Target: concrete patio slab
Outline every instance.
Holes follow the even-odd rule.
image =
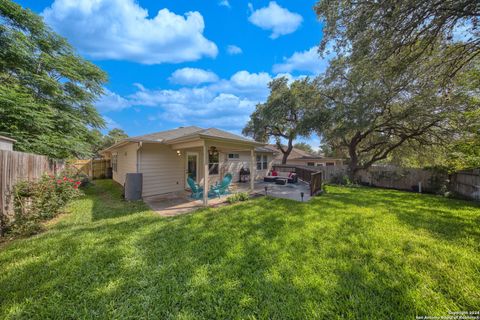
[[[143,199],[148,206],[162,216],[169,217],[187,213],[204,207],[202,200],[195,200],[190,197],[190,192],[186,191],[171,193],[162,195],[147,197]],[[301,193],[304,193],[303,201],[310,201],[310,196],[309,185],[302,180],[295,184],[279,185],[268,182],[256,182],[254,190],[250,195],[265,195],[265,187],[267,187],[266,195],[273,197],[288,199],[298,201],[302,201]],[[215,207],[225,204],[229,195],[226,195],[219,198],[209,198],[209,207]],[[241,192],[249,192],[248,184],[233,184],[231,188],[232,193]]]

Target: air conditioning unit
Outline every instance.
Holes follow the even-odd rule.
[[[125,199],[130,201],[131,200],[140,200],[142,197],[143,173],[127,173],[126,176],[125,180],[124,189]]]

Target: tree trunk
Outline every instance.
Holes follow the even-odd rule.
[[[350,158],[350,161],[348,167],[348,176],[350,180],[353,184],[357,182],[357,175],[360,170],[358,166],[358,157],[356,151],[356,143],[352,142],[351,142],[348,149]]]
[[[293,138],[289,138],[287,148],[285,151],[281,146],[278,146],[281,151],[282,151],[283,155],[282,160],[282,164],[286,164],[289,156],[293,148]]]

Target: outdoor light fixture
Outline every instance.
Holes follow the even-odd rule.
[[[218,155],[218,152],[215,146],[211,146],[209,149],[209,154],[210,156],[214,156]]]
[[[181,156],[181,152],[182,151],[178,150],[176,152],[178,156]]]
[[[304,192],[302,192],[300,193],[302,201],[303,203],[304,200]]]

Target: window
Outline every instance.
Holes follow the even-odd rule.
[[[113,154],[112,157],[111,161],[112,169],[115,172],[117,172],[117,166],[118,156],[117,154]]]
[[[316,166],[324,166],[324,163],[316,163]]]
[[[267,155],[257,155],[256,158],[257,166],[257,170],[267,170],[268,166],[268,162]]]
[[[314,162],[307,162],[307,166],[314,166],[315,165]]]
[[[333,162],[328,162],[327,161],[326,166],[333,166],[336,164]]]
[[[268,164],[267,155],[263,155],[263,170],[267,170],[268,168]]]
[[[237,153],[229,153],[228,155],[228,159],[239,159],[239,154]]]
[[[217,153],[209,154],[209,174],[212,175],[218,175],[219,173],[219,156],[218,151]]]

